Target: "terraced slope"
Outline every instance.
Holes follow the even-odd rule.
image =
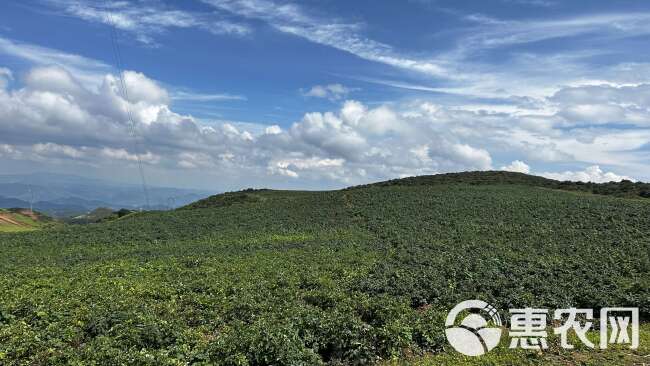
[[[444,316],[459,301],[480,297],[500,309],[529,306],[550,308],[567,307],[638,306],[646,322],[650,317],[650,201],[563,191],[520,184],[452,182],[410,185],[388,184],[325,192],[249,191],[214,197],[176,211],[138,213],[109,223],[1,236],[0,275],[0,364],[211,364],[240,365],[405,363],[442,364],[561,364],[573,365],[642,362],[650,351],[645,343],[639,351],[620,350],[602,355],[582,350],[541,354],[500,350],[481,361],[463,359],[450,349],[444,337]],[[643,339],[648,340],[648,327],[644,326]]]

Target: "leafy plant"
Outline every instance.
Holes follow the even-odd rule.
[[[0,363],[11,365],[36,364],[218,364],[225,365],[318,364],[367,364],[444,352],[444,317],[449,309],[462,300],[481,298],[501,309],[525,306],[556,308],[567,307],[638,306],[645,321],[650,315],[650,203],[644,200],[575,193],[490,180],[487,172],[482,183],[445,181],[428,184],[382,184],[330,192],[255,191],[216,197],[176,211],[134,213],[117,220],[88,226],[64,226],[37,232],[0,235]]]

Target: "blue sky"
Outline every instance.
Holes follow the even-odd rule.
[[[249,186],[304,188],[330,188],[403,176],[465,170],[508,169],[563,179],[604,181],[626,178],[650,180],[650,46],[650,3],[643,1],[575,1],[531,0],[455,1],[312,1],[244,0],[132,1],[46,0],[5,2],[0,7],[0,107],[0,169],[11,173],[41,170],[82,173],[98,177],[132,181],[135,162],[140,158],[154,183],[201,188],[233,189]],[[115,27],[130,99],[120,87],[110,29]],[[127,114],[134,114],[135,136],[130,131]]]

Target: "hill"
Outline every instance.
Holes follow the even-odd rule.
[[[29,202],[13,198],[9,198],[3,197],[0,196],[0,208],[8,208],[25,207],[29,207]]]
[[[650,198],[650,183],[638,182],[633,182],[626,180],[619,182],[596,183],[590,182],[559,181],[537,176],[514,172],[498,171],[478,171],[474,172],[450,173],[425,176],[410,177],[354,187],[349,189],[362,188],[372,186],[415,186],[428,185],[451,184],[490,185],[494,184],[505,185],[519,185],[581,192],[604,195],[610,195],[618,197],[637,198]]]
[[[455,365],[460,364],[565,365],[642,363],[650,352],[650,327],[644,324],[640,350],[560,350],[558,338],[550,337],[552,349],[544,353],[508,350],[508,337],[495,352],[475,362],[457,355],[444,338],[444,318],[451,307],[463,300],[481,298],[501,310],[503,319],[508,319],[507,309],[522,307],[562,308],[571,307],[598,309],[605,306],[636,306],[645,322],[650,320],[650,201],[563,191],[533,184],[490,181],[490,174],[470,173],[482,184],[460,181],[469,175],[415,178],[336,191],[306,192],[251,190],[215,196],[175,211],[134,213],[119,220],[99,224],[3,235],[0,271],[0,360],[10,364],[215,364],[219,365],[358,364],[400,362]]]
[[[95,223],[106,222],[119,219],[128,215],[135,213],[136,211],[126,209],[114,210],[109,208],[101,207],[85,214],[70,218],[65,219],[64,222],[71,224],[88,224]]]
[[[13,232],[19,232],[37,230],[42,228],[47,224],[52,222],[52,219],[36,211],[33,212],[28,209],[16,208],[10,209],[0,209],[0,233]]]

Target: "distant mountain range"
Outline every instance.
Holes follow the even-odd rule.
[[[34,209],[55,217],[72,216],[82,214],[100,207],[115,209],[125,208],[130,209],[146,209],[143,191],[140,185],[121,183],[70,175],[47,173],[34,173],[25,175],[0,175],[0,208],[29,207],[32,201]],[[148,187],[148,192],[150,203],[149,209],[160,210],[179,207],[216,193],[197,190],[166,187]]]

